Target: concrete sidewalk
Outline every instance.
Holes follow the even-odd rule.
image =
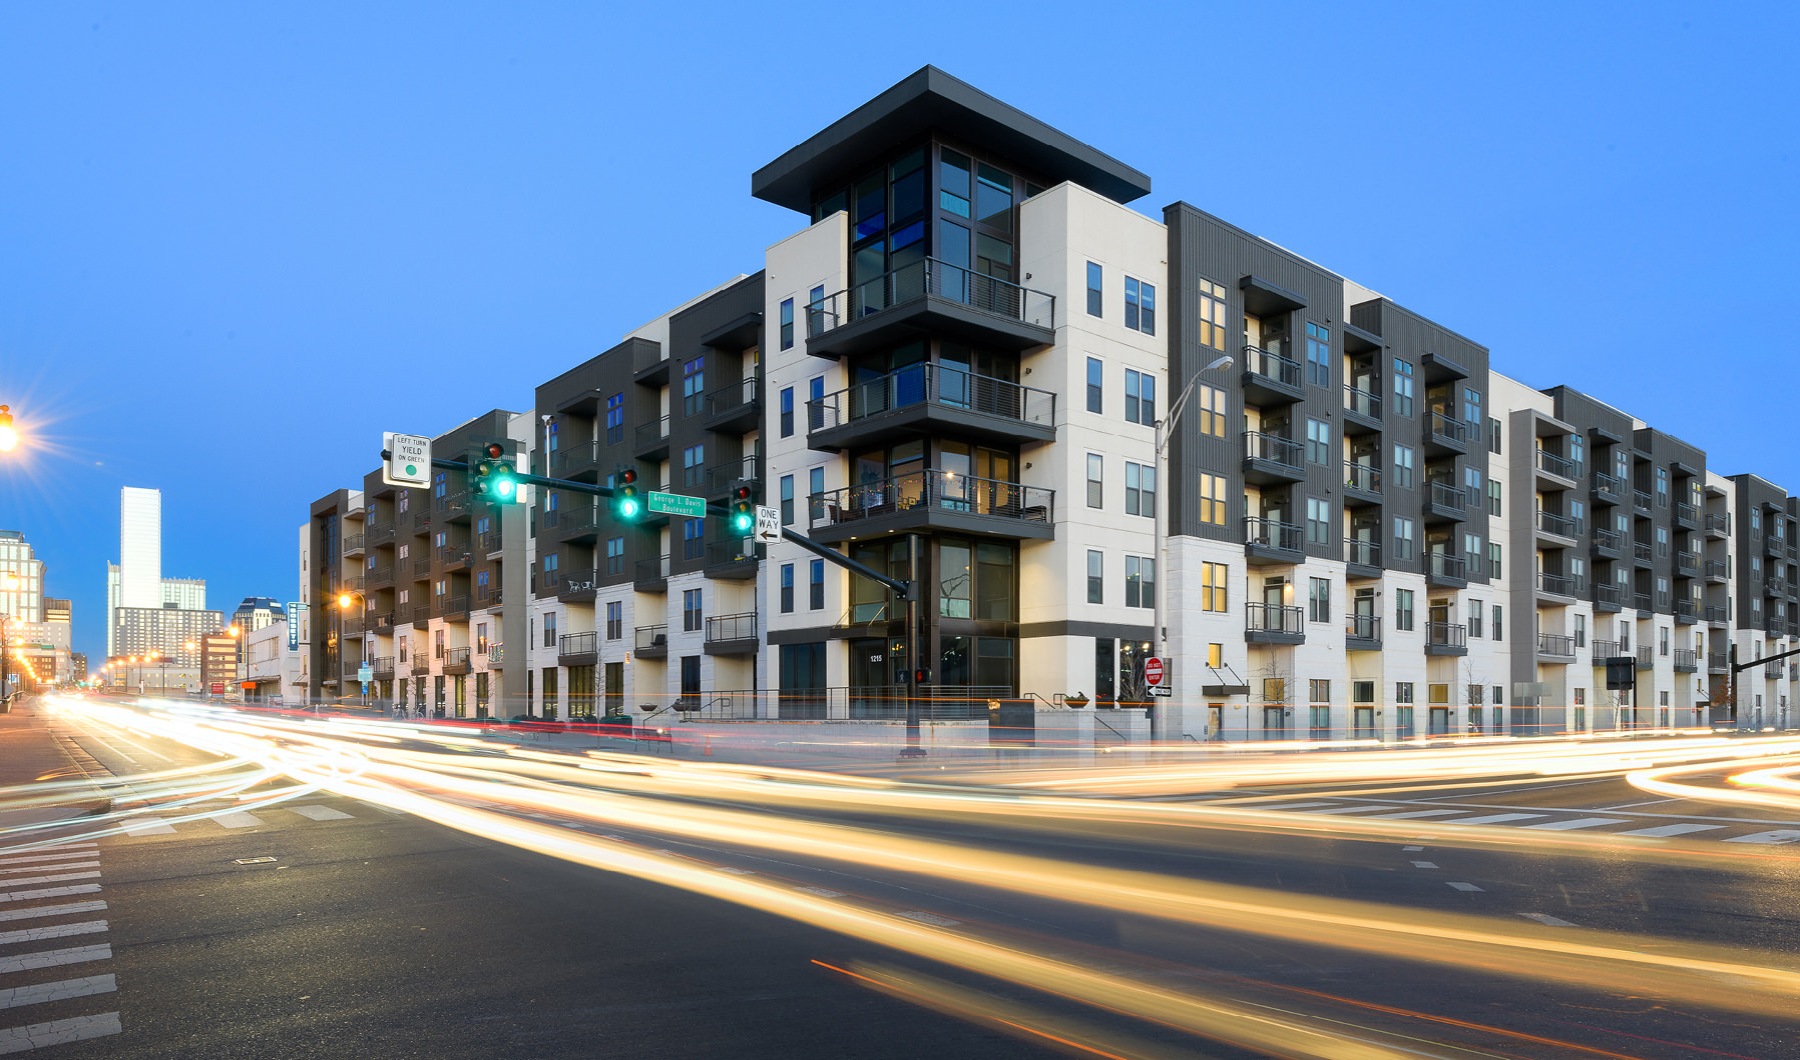
[[[98,785],[89,785],[87,791],[68,791],[51,806],[17,806],[18,799],[30,796],[30,786],[39,782],[102,778],[110,774],[64,733],[41,698],[16,699],[9,711],[0,714],[0,787],[26,789],[0,800],[0,830],[16,826],[72,819],[109,812],[112,801]]]

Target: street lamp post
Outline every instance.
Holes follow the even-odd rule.
[[[1166,559],[1166,508],[1169,491],[1169,479],[1166,473],[1166,453],[1169,441],[1197,385],[1207,372],[1230,369],[1234,363],[1232,356],[1226,355],[1215,359],[1192,377],[1169,408],[1168,416],[1155,421],[1154,434],[1157,495],[1154,507],[1153,547],[1155,560],[1153,600],[1153,642],[1155,657],[1164,659],[1165,674],[1172,676],[1175,672],[1166,659],[1165,596],[1168,574]],[[1152,743],[1166,739],[1164,710],[1153,708],[1151,712]]]
[[[9,648],[6,635],[6,626],[11,616],[6,612],[0,612],[0,713],[10,711],[11,696],[8,690],[8,666],[7,659]],[[14,572],[8,571],[0,574],[0,587],[10,591],[17,589],[19,581],[18,575]],[[10,416],[5,423],[6,430],[10,430]],[[0,413],[4,412],[5,406],[0,406]]]
[[[368,615],[368,602],[366,596],[360,591],[347,589],[341,591],[336,599],[338,616],[338,677],[341,683],[343,665],[345,654],[345,646],[343,629],[344,613],[351,605],[353,597],[363,602],[363,621],[366,626]],[[359,681],[362,685],[363,707],[368,706],[367,685]]]

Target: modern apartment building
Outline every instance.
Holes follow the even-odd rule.
[[[1710,473],[1703,450],[1565,386],[1542,391],[1498,373],[1486,346],[1183,201],[1146,213],[1147,175],[933,68],[922,69],[753,173],[751,192],[804,218],[753,273],[729,281],[630,333],[619,345],[537,386],[533,413],[492,413],[439,439],[451,456],[505,423],[540,475],[605,485],[630,466],[646,488],[719,502],[747,482],[789,529],[919,589],[914,603],[789,541],[756,546],[713,519],[656,513],[626,524],[582,491],[534,488],[528,525],[486,560],[523,584],[506,597],[506,684],[542,715],[675,705],[717,718],[897,718],[916,678],[935,717],[985,717],[991,699],[1144,703],[1159,601],[1173,695],[1154,711],[1157,736],[1304,739],[1685,726],[1725,699],[1732,654],[1759,660],[1800,644],[1794,498],[1761,478]],[[376,630],[335,634],[315,621],[314,669],[339,677],[372,660],[380,696],[459,711],[474,617],[446,601],[481,599],[485,508],[462,509],[460,472],[447,472],[430,492],[365,485],[313,505],[311,601],[357,578]],[[1782,661],[1739,673],[1734,696],[1747,723],[1786,724],[1797,668]],[[1609,688],[1607,660],[1632,659],[1633,688]]]

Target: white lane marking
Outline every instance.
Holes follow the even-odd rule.
[[[1533,920],[1548,926],[1567,927],[1575,925],[1573,923],[1551,915],[1538,913],[1520,913],[1522,917]]]
[[[122,825],[122,830],[128,834],[135,836],[174,833],[174,827],[164,820],[156,817],[142,817]]]
[[[1780,829],[1725,839],[1724,842],[1767,844],[1785,844],[1800,841],[1800,830]]]
[[[108,930],[108,921],[100,920],[38,927],[0,932],[0,944],[7,944],[84,934],[103,933]]]
[[[1506,813],[1502,814],[1494,814],[1456,820],[1441,821],[1436,823],[1460,825],[1475,824],[1488,824],[1519,820],[1531,819],[1546,816],[1541,813]]]
[[[1326,801],[1305,801],[1307,802],[1275,803],[1260,805],[1248,804],[1243,807],[1249,809],[1288,810],[1310,807],[1333,805]]]
[[[1439,867],[1436,863],[1428,861],[1411,861],[1412,867],[1424,869],[1435,869]]]
[[[1395,820],[1421,818],[1467,813],[1467,809],[1437,809],[1409,811],[1398,813],[1372,815],[1369,819],[1388,819]]]
[[[0,974],[111,959],[112,953],[110,943],[88,946],[67,948],[0,958]]]
[[[1614,806],[1595,808],[1600,812],[1613,812],[1670,802],[1681,801],[1674,799],[1657,799]]]
[[[731,867],[717,867],[717,871],[735,875],[750,875],[755,874],[754,870]]]
[[[1425,848],[1421,846],[1405,846],[1401,849],[1405,852],[1414,852],[1421,851]]]
[[[66,882],[76,880],[100,878],[101,873],[97,871],[88,871],[53,874],[35,877],[12,879],[0,881],[0,885],[9,886],[19,886]]]
[[[1481,892],[1485,889],[1470,883],[1462,882],[1451,882],[1447,885],[1460,891],[1469,892]]]
[[[87,861],[83,862],[41,864],[37,865],[0,869],[0,876],[11,874],[20,873],[99,868],[101,864],[97,861]],[[10,881],[0,877],[0,885],[4,885]]]
[[[329,807],[316,805],[297,806],[287,808],[292,812],[303,816],[315,821],[353,819],[353,815],[348,814]]]
[[[959,921],[923,911],[910,910],[898,912],[897,916],[933,926],[942,927],[954,926],[960,923]]]
[[[82,884],[65,887],[48,888],[10,892],[0,892],[0,903],[66,896],[68,895],[97,893],[102,888],[97,884]]]
[[[113,992],[117,990],[115,975],[107,974],[0,990],[0,1008],[11,1008],[57,1000]]]
[[[1721,829],[1723,825],[1701,824],[1688,824],[1674,824],[1621,832],[1618,835],[1656,837],[1675,836],[1700,831]]]
[[[107,910],[107,903],[101,899],[14,910],[0,911],[0,922],[64,915],[82,914]]]
[[[232,829],[248,827],[256,827],[264,824],[263,820],[246,811],[235,811],[228,813],[220,814],[210,818],[215,823],[223,827]]]
[[[85,858],[96,857],[102,852],[95,849],[75,849],[66,853],[34,853],[31,857],[13,858],[0,858],[0,866],[28,866],[34,862],[66,862],[75,858]]]
[[[1571,830],[1588,828],[1612,824],[1631,823],[1623,819],[1590,817],[1521,826],[1527,829],[1552,830]]]
[[[1308,811],[1312,814],[1321,815],[1370,813],[1395,810],[1399,808],[1392,805],[1374,805],[1372,806],[1364,806],[1336,807],[1328,809]]]
[[[65,1019],[19,1027],[0,1029],[0,1054],[20,1052],[47,1046],[120,1033],[122,1028],[118,1011],[103,1014]]]
[[[809,887],[799,887],[797,890],[817,896],[827,898],[836,898],[844,896],[844,892],[840,892],[820,887]]]

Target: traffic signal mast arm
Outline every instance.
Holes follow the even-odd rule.
[[[784,526],[782,536],[826,560],[877,582],[900,594],[903,600],[914,599],[914,583],[892,578]],[[612,499],[615,491],[609,486],[515,472],[513,476],[520,484],[539,485],[565,491],[588,494]],[[431,462],[433,467],[468,472],[471,466],[465,461],[435,458]],[[729,518],[732,513],[729,506],[707,503],[708,514]]]

